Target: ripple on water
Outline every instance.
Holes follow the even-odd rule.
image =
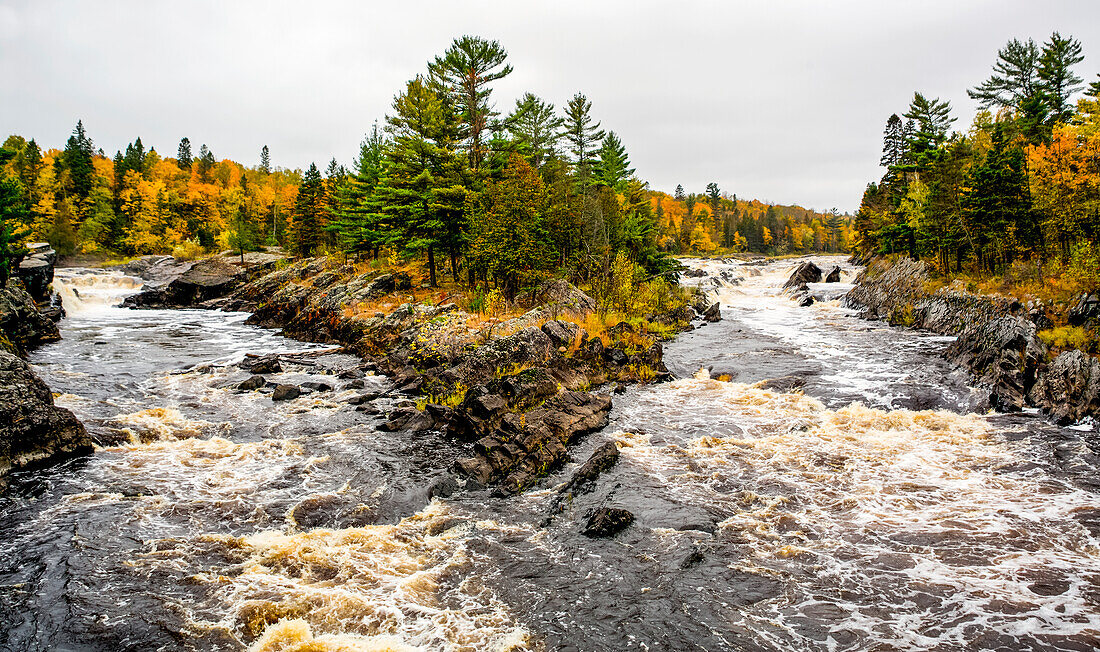
[[[1014,636],[1022,645],[1075,648],[1100,642],[1100,546],[1074,514],[1083,507],[1100,505],[1095,496],[1054,479],[1035,467],[1019,468],[1020,450],[1000,437],[983,417],[946,412],[873,409],[857,404],[830,411],[815,399],[796,394],[780,394],[746,385],[711,380],[704,377],[669,384],[646,395],[624,415],[619,427],[644,429],[649,435],[622,434],[623,455],[683,497],[728,515],[720,524],[720,536],[744,543],[745,556],[730,562],[735,569],[785,579],[788,591],[730,616],[732,624],[777,647],[826,645],[838,649],[945,649],[970,645],[980,633],[993,648]]]

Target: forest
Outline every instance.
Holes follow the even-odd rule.
[[[422,261],[432,287],[442,278],[495,288],[509,296],[549,275],[566,275],[586,282],[609,273],[618,257],[625,257],[643,277],[675,267],[670,255],[756,252],[773,254],[847,251],[852,235],[848,216],[738,199],[710,182],[702,193],[654,191],[636,174],[621,138],[593,117],[592,102],[579,92],[561,109],[529,92],[506,113],[494,109],[493,84],[513,71],[499,42],[466,35],[457,39],[396,94],[391,109],[360,143],[359,156],[347,167],[332,159],[323,170],[313,163],[304,171],[276,167],[265,145],[255,166],[218,158],[206,143],[196,151],[189,138],[183,138],[173,154],[163,155],[137,139],[112,156],[95,145],[84,124],[79,121],[62,149],[43,148],[36,140],[12,135],[3,145],[3,243],[49,241],[60,254],[106,258],[165,253],[191,258],[218,251],[280,246],[300,256],[324,254],[358,258]]]
[[[997,54],[991,75],[966,92],[981,108],[966,134],[950,130],[956,119],[948,102],[916,92],[906,113],[891,115],[886,123],[881,165],[886,170],[880,181],[868,185],[854,221],[854,248],[860,255],[899,254],[930,260],[943,275],[993,276],[1041,284],[1055,275],[1085,290],[1100,288],[1100,81],[1085,82],[1074,70],[1084,59],[1080,42],[1055,32],[1044,42],[1010,40]],[[1084,90],[1085,94],[1074,103],[1072,97]]]

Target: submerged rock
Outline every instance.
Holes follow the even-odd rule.
[[[51,391],[22,358],[0,351],[0,483],[10,470],[91,453],[93,449],[92,441],[84,427],[69,410],[54,406]]]
[[[281,384],[276,386],[272,394],[271,399],[274,401],[292,400],[297,398],[301,395],[301,391],[298,386],[286,384]]]
[[[589,518],[582,532],[585,536],[596,538],[613,536],[631,525],[635,519],[634,514],[626,509],[601,507],[596,510]]]

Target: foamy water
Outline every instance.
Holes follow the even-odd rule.
[[[277,652],[388,650],[1002,650],[1094,650],[1100,641],[1100,545],[1088,525],[1100,517],[1098,495],[1077,480],[1095,473],[1088,429],[1053,429],[1028,414],[1008,424],[1001,416],[969,413],[972,391],[935,355],[947,340],[860,321],[832,300],[801,309],[777,290],[798,260],[764,265],[697,261],[711,276],[696,281],[721,298],[725,320],[682,336],[666,347],[668,363],[686,378],[618,395],[610,427],[577,443],[573,461],[521,496],[506,498],[478,492],[439,496],[433,488],[467,447],[434,433],[381,433],[380,418],[346,403],[357,391],[321,368],[289,362],[268,383],[324,382],[335,388],[275,403],[266,392],[234,389],[248,374],[234,365],[247,354],[317,350],[244,323],[248,315],[190,310],[129,311],[117,306],[137,281],[112,273],[66,272],[58,285],[71,316],[62,324],[63,341],[34,353],[36,368],[102,444],[95,456],[21,479],[0,504],[0,646],[14,649],[221,650]],[[617,441],[623,458],[588,492],[559,501],[557,491],[592,450],[606,441]],[[582,536],[586,517],[597,507],[626,507],[638,518],[613,540]],[[777,375],[803,378],[805,391],[771,391],[753,383]],[[387,380],[367,375],[365,390],[387,391]],[[715,380],[700,365],[731,376],[735,382]],[[838,295],[845,285],[812,288]],[[940,409],[897,409],[927,403]],[[827,271],[838,257],[818,262]]]

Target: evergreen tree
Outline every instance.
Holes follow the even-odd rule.
[[[948,131],[951,125],[956,119],[950,116],[950,107],[949,102],[935,98],[931,100],[916,92],[908,110],[904,115],[915,123],[916,128],[906,143],[907,149],[918,155],[927,150],[936,148],[946,140]]]
[[[324,181],[316,165],[312,162],[303,178],[297,194],[293,211],[293,249],[300,256],[311,256],[321,242],[325,220],[325,192]]]
[[[188,138],[184,137],[180,141],[177,154],[177,164],[181,170],[190,171],[192,166],[193,156],[192,158],[191,144]]]
[[[891,168],[902,163],[906,150],[906,139],[905,128],[899,116],[895,112],[887,121],[884,133],[884,143],[880,165],[888,169],[888,175]]]
[[[597,183],[601,183],[618,191],[624,190],[628,179],[634,174],[635,169],[629,167],[629,159],[624,146],[614,132],[610,131],[603,139],[594,168],[594,178]]]
[[[68,140],[65,149],[57,160],[58,166],[68,172],[69,185],[66,189],[70,191],[80,199],[86,199],[92,190],[94,172],[93,159],[95,150],[92,141],[87,137],[82,121],[78,121],[73,133]]]
[[[594,122],[590,114],[591,110],[591,103],[582,93],[576,93],[565,107],[564,135],[570,146],[577,176],[582,185],[587,185],[590,176],[589,163],[595,143],[602,141],[604,137],[604,131],[599,129],[600,123]]]
[[[970,98],[978,101],[981,108],[990,108],[994,107],[1016,109],[1027,99],[1035,97],[1041,91],[1041,82],[1038,76],[1038,68],[1040,55],[1038,47],[1032,38],[1022,42],[1013,38],[1005,47],[998,51],[998,58],[993,67],[994,71],[990,78],[975,88],[967,91]]]
[[[212,171],[216,164],[216,159],[205,143],[200,146],[200,154],[198,160],[198,167],[197,171],[199,179],[202,183],[212,183]]]
[[[1083,79],[1072,72],[1072,67],[1083,60],[1081,43],[1073,38],[1062,38],[1058,32],[1054,32],[1050,38],[1044,45],[1038,62],[1037,75],[1041,82],[1042,88],[1049,109],[1051,122],[1066,122],[1073,111],[1069,99],[1073,94],[1081,90]]]
[[[2,172],[9,161],[16,153],[7,149],[0,149],[0,212],[0,288],[5,287],[11,270],[27,252],[22,246],[22,240],[30,234],[24,226],[29,219],[29,212],[23,190],[17,179],[8,176]]]
[[[265,174],[270,174],[271,170],[269,150],[267,145],[263,145],[261,152],[259,170]]]
[[[390,232],[380,214],[372,209],[370,201],[383,173],[386,142],[376,123],[371,132],[361,143],[359,156],[356,161],[355,172],[339,190],[336,199],[336,208],[330,228],[335,234],[338,245],[347,254],[359,255],[369,251],[376,257],[380,248],[390,240]]]
[[[678,201],[683,201],[685,198],[684,189],[681,184],[677,184],[674,193],[674,198]]]
[[[1098,73],[1096,81],[1091,82],[1087,90],[1087,94],[1095,98],[1100,98],[1100,73]]]
[[[512,73],[512,66],[505,63],[508,54],[497,41],[473,36],[464,36],[454,40],[446,52],[429,64],[429,74],[453,93],[454,101],[465,128],[462,134],[468,141],[469,165],[475,172],[479,170],[484,159],[483,133],[489,125],[489,119],[499,114],[493,111],[489,100],[491,93],[490,84]]]
[[[465,196],[457,153],[439,145],[448,141],[450,128],[443,99],[429,87],[421,76],[409,82],[405,92],[394,100],[394,115],[387,117],[388,129],[393,136],[393,143],[386,155],[386,172],[371,203],[380,219],[388,221],[400,236],[396,243],[407,256],[426,253],[431,286],[437,286],[435,253],[442,246],[452,251],[453,274],[457,274],[457,248],[462,237]]]
[[[545,160],[556,151],[564,121],[561,117],[556,115],[553,104],[544,101],[529,92],[516,101],[516,107],[506,121],[510,133],[535,169],[540,169]]]

